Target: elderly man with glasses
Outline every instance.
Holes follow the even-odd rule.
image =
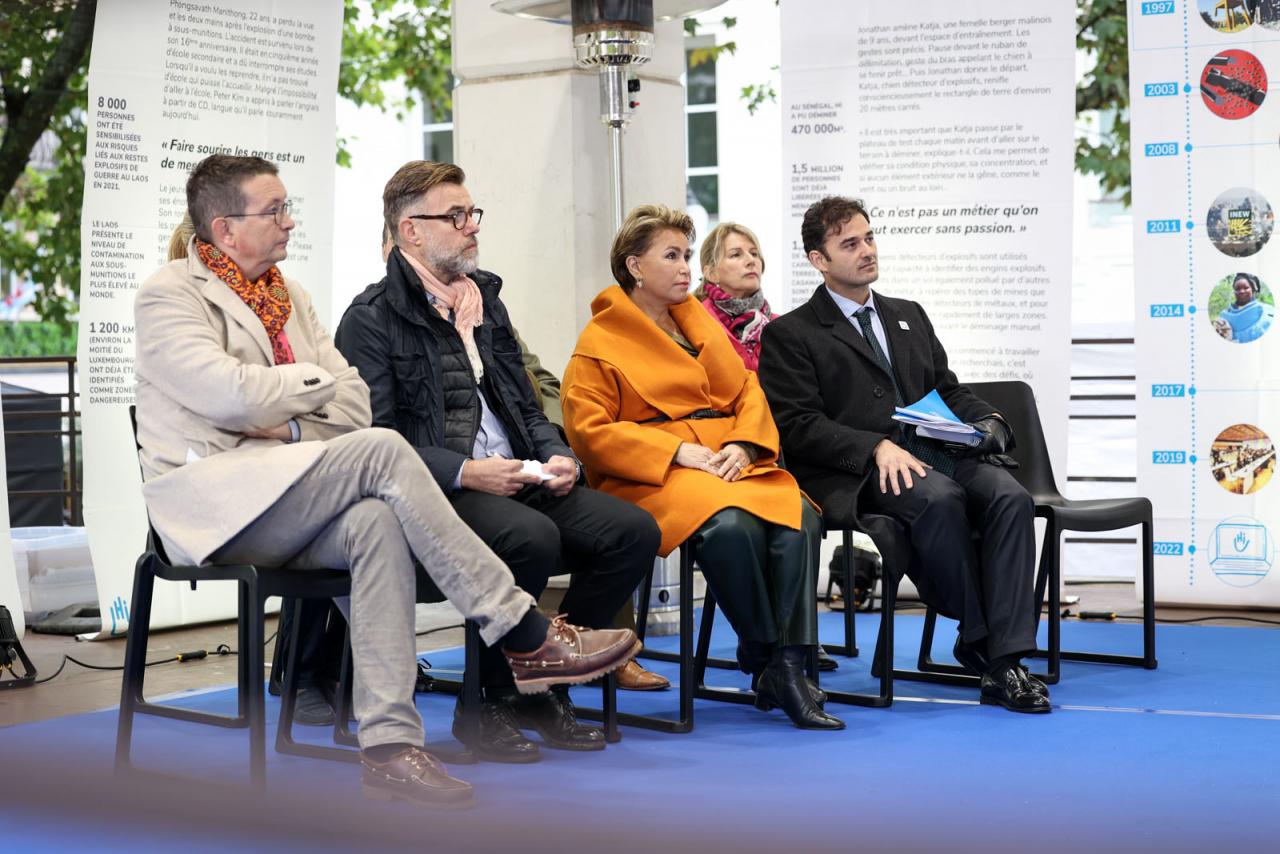
[[[197,164],[187,183],[187,205],[194,229],[185,257],[167,263],[142,283],[135,300],[137,425],[147,510],[169,556],[180,564],[247,563],[285,567],[350,569],[349,613],[364,791],[370,797],[440,805],[468,804],[472,786],[452,776],[423,748],[423,724],[414,703],[416,651],[414,634],[415,558],[462,613],[478,623],[483,640],[502,649],[520,691],[545,692],[550,684],[587,681],[620,666],[640,647],[631,631],[588,632],[542,616],[530,594],[517,588],[502,561],[456,516],[416,451],[392,430],[370,429],[369,391],[318,322],[307,291],[280,271],[295,223],[276,166],[262,158],[215,155]]]
[[[383,190],[384,218],[394,240],[383,280],[368,286],[347,311],[335,335],[339,349],[370,386],[374,425],[398,430],[419,453],[459,516],[502,558],[523,590],[538,597],[552,574],[573,573],[562,607],[568,623],[597,628],[607,627],[651,566],[661,538],[652,516],[629,503],[579,485],[580,466],[562,437],[538,407],[506,308],[499,297],[502,279],[476,267],[481,216],[464,185],[464,171],[452,164],[412,161],[399,169]],[[500,657],[490,650],[481,654],[480,677],[485,694],[478,728],[455,726],[454,731],[480,757],[499,762],[527,762],[539,759],[539,748],[520,729],[535,729],[549,748],[595,751],[606,746],[601,730],[578,723],[566,691],[554,688],[550,695],[519,696]]]

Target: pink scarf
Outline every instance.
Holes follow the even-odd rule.
[[[483,324],[483,300],[477,284],[468,276],[459,276],[447,284],[443,283],[420,262],[402,250],[401,255],[416,272],[424,288],[434,299],[434,307],[446,321],[451,310],[454,314],[454,325],[462,340],[477,383],[482,379],[484,370],[474,337],[474,329]]]

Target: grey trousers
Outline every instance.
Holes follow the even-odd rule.
[[[363,429],[326,442],[325,454],[278,502],[211,556],[214,563],[258,563],[269,566],[349,569],[353,577],[349,611],[354,669],[353,695],[361,748],[392,743],[423,744],[424,733],[414,701],[416,643],[414,633],[415,578],[413,560],[416,556],[440,590],[466,617],[478,622],[483,640],[492,645],[509,632],[536,603],[530,595],[516,587],[508,567],[458,517],[415,450],[395,430]]]

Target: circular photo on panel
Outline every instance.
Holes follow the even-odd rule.
[[[1210,240],[1218,250],[1231,257],[1248,257],[1260,251],[1271,236],[1274,224],[1274,214],[1268,201],[1257,191],[1247,188],[1233,188],[1220,194],[1209,208],[1206,218],[1206,229]]]
[[[1276,453],[1271,438],[1256,426],[1248,424],[1235,424],[1223,430],[1214,440],[1210,452],[1211,471],[1217,483],[1229,492],[1239,495],[1248,495],[1258,492],[1270,482],[1275,469]]]
[[[1254,16],[1255,22],[1262,27],[1274,30],[1280,30],[1280,0],[1257,0],[1257,8]]]
[[[1274,296],[1271,290],[1257,275],[1245,272],[1238,272],[1225,277],[1218,282],[1211,291],[1207,308],[1208,319],[1216,333],[1225,340],[1240,344],[1244,344],[1256,341],[1268,331],[1273,322],[1275,313]]]
[[[1203,100],[1210,111],[1224,119],[1240,119],[1250,116],[1262,105],[1267,93],[1267,75],[1260,61],[1252,54],[1243,50],[1232,49],[1220,52],[1207,62],[1200,79],[1200,87]]]
[[[1212,530],[1207,541],[1203,546],[1205,557],[1215,576],[1224,583],[1234,587],[1248,587],[1258,583],[1268,575],[1275,561],[1275,545],[1265,525],[1257,519],[1242,515],[1223,519]]]
[[[1259,20],[1259,12],[1260,0],[1197,0],[1200,17],[1208,26],[1218,32],[1229,34],[1243,31]]]

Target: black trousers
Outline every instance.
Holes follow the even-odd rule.
[[[320,686],[324,682],[336,683],[340,677],[340,668],[346,629],[346,622],[339,608],[330,600],[305,599],[303,603],[299,637],[298,684],[300,688]],[[283,683],[293,622],[295,599],[284,599],[282,603],[270,681],[278,689]]]
[[[518,586],[537,598],[551,576],[570,572],[572,578],[561,607],[570,623],[590,628],[607,628],[652,566],[662,536],[651,514],[628,502],[578,485],[560,499],[535,484],[508,498],[465,489],[454,492],[449,498],[456,512],[509,567]],[[512,675],[499,648],[481,648],[480,679],[486,690],[514,685]]]
[[[985,639],[989,658],[1026,654],[1034,650],[1037,607],[1034,594],[1035,554],[1033,500],[1007,470],[972,459],[957,460],[954,478],[931,469],[925,478],[913,477],[914,486],[898,495],[880,492],[878,474],[873,471],[860,497],[863,509],[895,518],[906,528],[914,555],[908,572],[925,602],[944,615],[959,621],[961,636],[966,643],[977,643]]]
[[[817,644],[816,592],[821,526],[819,514],[802,498],[803,505],[801,530],[796,530],[767,522],[740,508],[728,508],[715,514],[696,531],[692,539],[696,550],[696,560],[718,604],[739,637],[739,661],[746,672],[760,672],[774,647]]]

